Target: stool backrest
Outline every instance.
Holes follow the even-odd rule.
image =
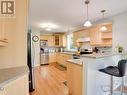
[[[118,68],[120,72],[120,75],[121,77],[125,75],[126,71],[127,60],[120,60],[118,63]]]

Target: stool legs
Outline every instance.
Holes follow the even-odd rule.
[[[111,81],[110,86],[110,95],[113,95],[113,76],[111,76],[111,78],[110,83]]]
[[[122,77],[121,88],[121,95],[124,95],[124,77]]]

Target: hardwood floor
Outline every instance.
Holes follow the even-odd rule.
[[[67,86],[66,86],[62,83],[66,81],[66,71],[62,71],[56,68],[55,66],[51,65],[46,65],[48,66],[44,66],[36,67],[35,70],[35,84],[36,88],[35,86],[35,91],[29,94],[32,95],[68,95],[68,90]]]

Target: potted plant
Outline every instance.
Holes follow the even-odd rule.
[[[122,53],[123,51],[123,47],[119,45],[118,44],[117,49],[118,53]]]

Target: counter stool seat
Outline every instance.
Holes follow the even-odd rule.
[[[110,75],[118,77],[122,77],[122,75],[120,75],[120,71],[119,71],[118,67],[114,66],[110,66],[103,69],[100,69],[99,71],[107,74]]]
[[[121,77],[122,79],[121,93],[121,95],[123,94],[124,87],[124,83],[123,78],[125,76],[126,70],[127,60],[121,60],[118,62],[118,66],[109,66],[105,68],[101,69],[99,69],[99,71],[107,74],[111,76],[111,95],[113,95],[113,76],[117,77]]]

